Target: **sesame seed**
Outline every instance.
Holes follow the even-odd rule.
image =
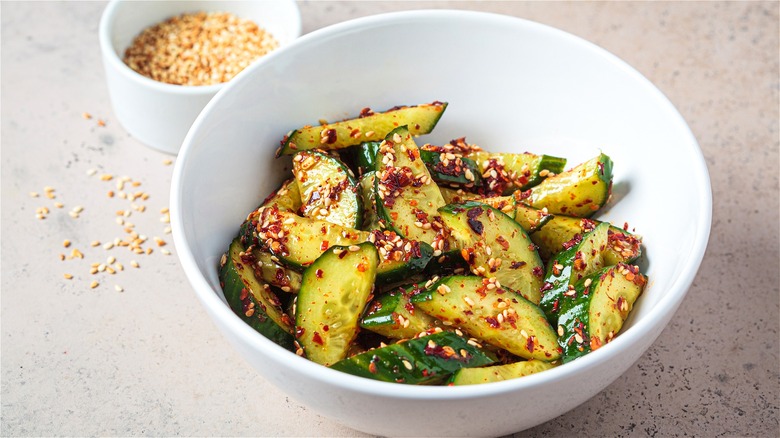
[[[90,288],[93,289],[97,287],[98,287],[99,283],[96,281],[92,281],[90,284]]]
[[[118,292],[123,292],[124,290],[121,286],[117,284],[117,285],[114,286],[115,290]]]
[[[71,241],[66,239],[66,240],[63,241],[63,247],[67,248],[68,247],[71,245]]]
[[[135,268],[139,268],[140,266],[137,261],[133,260],[130,261],[131,266],[133,266]]]
[[[73,278],[73,275],[69,274],[70,273],[66,273],[62,275],[64,276],[63,277],[67,280],[69,280]]]

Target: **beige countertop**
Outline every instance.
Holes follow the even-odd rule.
[[[1,403],[0,436],[122,435],[273,436],[363,436],[322,417],[292,400],[257,375],[215,329],[190,290],[164,222],[172,170],[168,156],[146,148],[124,131],[111,112],[96,34],[104,2],[0,2],[2,190]],[[428,7],[488,10],[534,20],[574,33],[611,51],[643,73],[669,97],[689,123],[702,148],[711,175],[714,202],[712,231],[707,254],[690,292],[665,332],[629,371],[597,396],[569,413],[516,436],[779,436],[779,427],[780,225],[778,199],[779,2],[305,2],[300,2],[304,33],[347,19],[394,10]],[[149,239],[144,245],[152,254],[135,254],[124,248],[104,248],[130,226]],[[109,264],[117,273],[89,274],[91,263]],[[119,191],[137,195],[135,200],[119,198]],[[130,211],[119,225],[117,210]],[[71,257],[75,248],[85,255],[83,259]],[[658,176],[685,180],[685,175],[662,175]],[[45,220],[35,217],[46,206]],[[155,236],[169,243],[158,247]]]

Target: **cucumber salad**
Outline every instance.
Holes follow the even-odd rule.
[[[566,158],[528,153],[494,153],[459,138],[445,144],[426,144],[415,139],[432,131],[448,105],[439,101],[427,104],[395,107],[380,113],[364,108],[356,119],[300,128],[283,137],[277,156],[292,155],[292,172],[284,183],[247,216],[219,264],[219,278],[227,302],[242,320],[278,345],[319,364],[364,378],[408,384],[461,385],[498,381],[536,373],[576,359],[610,342],[618,333],[648,281],[633,262],[641,255],[641,238],[622,228],[590,218],[610,200],[613,162],[603,153],[566,170]]]

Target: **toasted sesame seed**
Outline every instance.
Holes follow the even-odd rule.
[[[117,292],[122,292],[124,291],[123,287],[117,284],[114,287]]]
[[[96,281],[92,281],[90,284],[90,288],[93,289],[97,287],[98,287],[99,283]]]
[[[558,335],[562,337],[564,334],[565,333],[564,328],[562,325],[559,325],[557,331]]]
[[[133,260],[130,261],[131,266],[133,266],[135,268],[139,268],[140,266],[137,261]]]
[[[71,245],[71,241],[67,239],[66,238],[63,242],[63,247],[67,248],[68,247]]]
[[[69,280],[73,278],[73,275],[68,273],[64,273],[66,274],[63,274],[63,277],[67,280]]]

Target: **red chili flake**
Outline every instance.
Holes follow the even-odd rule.
[[[560,306],[559,300],[557,297],[553,303],[552,310],[552,312],[557,312],[559,309],[559,304]]]
[[[493,328],[499,328],[500,326],[500,324],[496,318],[489,316],[488,316],[484,318],[487,323]]]
[[[302,337],[305,333],[305,328],[301,327],[296,327],[295,330],[295,337],[298,338]]]
[[[376,364],[373,360],[369,363],[368,368],[369,372],[373,373],[371,374],[375,374],[378,372]],[[377,357],[375,356],[374,356],[375,358]]]
[[[571,238],[571,239],[566,242],[562,243],[563,248],[567,250],[574,246],[582,241],[582,235],[578,233]]]
[[[533,268],[532,273],[534,275],[538,277],[542,277],[544,273],[542,268],[541,266],[537,266]]]
[[[342,252],[338,254],[338,258],[341,259],[342,259],[351,251],[345,250],[342,251]]]
[[[508,250],[510,245],[506,238],[505,238],[502,236],[498,236],[496,239],[497,243],[505,250]]]
[[[324,143],[327,144],[332,144],[336,142],[337,140],[337,133],[335,129],[330,128],[325,131],[322,136],[325,140]]]
[[[447,345],[443,346],[436,344],[432,345],[428,344],[424,349],[424,353],[429,356],[435,356],[440,357],[443,359],[449,359],[466,360],[457,355],[453,348]]]
[[[415,311],[415,309],[414,304],[408,301],[404,304],[404,308],[410,315],[414,315]]]
[[[467,220],[468,224],[473,231],[478,234],[481,235],[484,229],[483,225],[480,221],[475,218],[479,217],[483,213],[483,209],[480,207],[475,207],[467,211]]]
[[[359,118],[363,118],[374,115],[374,113],[370,108],[366,107],[367,108],[364,108],[360,111]]]
[[[368,269],[367,268],[366,264],[361,262],[357,266],[357,271],[360,272],[364,272]]]
[[[322,269],[317,269],[315,272],[315,276],[318,278],[322,278],[324,273]]]
[[[550,290],[553,288],[553,284],[549,282],[544,282],[539,291],[543,293]]]
[[[531,335],[527,340],[526,346],[527,350],[531,353],[534,351],[535,347],[535,336]]]
[[[326,251],[329,247],[329,242],[328,240],[324,240],[321,242],[320,249],[322,251]]]
[[[313,342],[320,345],[324,345],[324,342],[322,338],[319,333],[315,331],[313,335],[312,340]]]
[[[524,261],[512,261],[510,264],[510,269],[517,269],[522,267],[526,265],[528,263]]]

